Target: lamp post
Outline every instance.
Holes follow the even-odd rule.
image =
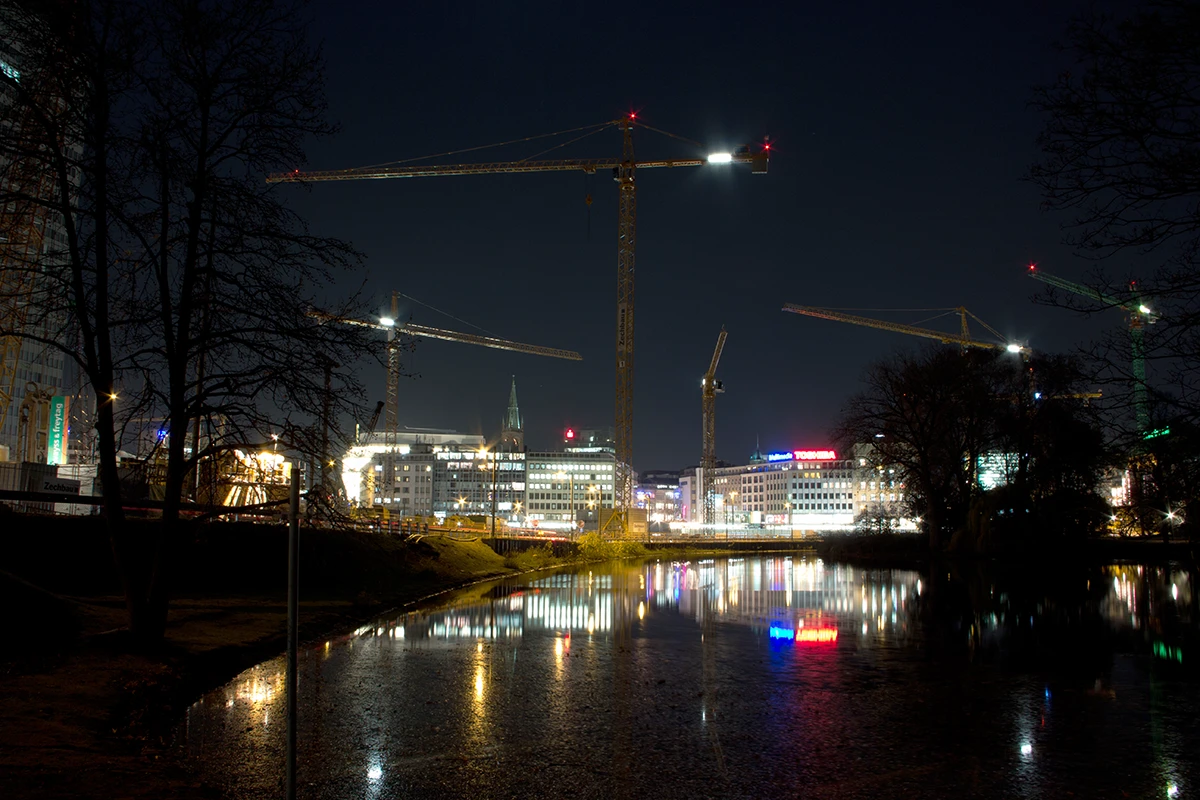
[[[785,507],[789,529],[789,538],[794,538],[794,530],[792,514],[791,510],[792,506],[791,502],[785,502]]]
[[[491,476],[491,516],[490,535],[492,548],[495,549],[496,545],[496,532],[495,528],[497,509],[497,459],[495,451],[490,453],[486,448],[480,448],[480,456],[486,459],[490,457],[492,465]],[[481,470],[486,470],[486,464],[480,466]]]
[[[602,508],[603,492],[601,486],[596,483],[588,487],[589,501],[589,507],[594,509],[597,523],[597,530],[599,530],[599,521],[600,509]],[[592,504],[594,501],[594,507]]]
[[[736,504],[738,493],[735,489],[730,492],[731,501],[730,504],[730,516],[732,524],[736,527]]]

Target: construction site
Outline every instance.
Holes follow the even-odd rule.
[[[382,528],[409,524],[570,535],[593,529],[608,538],[645,538],[652,520],[660,530],[697,535],[737,532],[792,536],[851,529],[869,505],[887,504],[886,516],[902,529],[917,530],[921,520],[905,512],[903,486],[885,487],[877,464],[866,464],[871,442],[854,443],[855,453],[838,454],[801,443],[792,456],[754,452],[744,464],[717,460],[717,396],[726,388],[717,375],[728,334],[722,326],[701,385],[699,460],[657,491],[671,494],[667,506],[647,507],[653,487],[640,487],[634,468],[635,275],[639,170],[748,167],[750,174],[767,174],[771,141],[696,158],[639,160],[634,153],[634,132],[640,128],[662,134],[632,113],[601,125],[546,134],[550,137],[574,136],[567,143],[607,131],[620,134],[619,157],[432,163],[276,173],[267,182],[316,185],[328,182],[558,172],[611,173],[617,193],[617,258],[612,429],[602,442],[581,443],[564,434],[561,450],[526,448],[515,377],[498,437],[401,424],[402,355],[425,342],[458,344],[541,358],[582,361],[577,351],[399,320],[398,290],[391,293],[389,313],[374,319],[350,318],[312,307],[307,315],[319,324],[378,331],[386,365],[385,394],[368,416],[355,422],[352,441],[336,441],[328,404],[317,414],[322,436],[318,450],[300,456],[274,433],[233,430],[217,414],[192,424],[185,451],[216,454],[199,459],[187,484],[187,501],[198,509],[250,518],[278,518],[293,471],[301,473],[306,504],[339,518]],[[0,446],[0,490],[29,510],[90,513],[99,494],[92,428],[96,400],[56,353],[10,334],[0,348],[0,412],[7,444]],[[956,317],[957,330],[945,331],[826,308],[786,303],[785,312],[933,340],[963,350],[979,349],[1011,354],[1028,374],[1029,391],[1040,400],[1027,343],[1010,341],[965,308],[925,309],[930,319]],[[45,238],[60,236],[53,219],[34,208],[13,208],[4,223],[11,241],[26,244],[4,249],[6,281],[4,313],[17,324],[54,324],[52,315],[34,314],[34,276],[18,265],[34,260]],[[128,421],[130,449],[118,452],[125,496],[150,508],[164,500],[166,418],[144,417]],[[1139,435],[1151,437],[1142,330],[1158,318],[1135,294],[1116,298],[1029,266],[1030,278],[1127,314],[1133,359],[1135,421]],[[1107,483],[1104,497],[1116,509],[1137,501],[1139,470],[1135,465]],[[759,471],[779,471],[777,490],[762,498]],[[991,466],[1006,464],[1003,452],[986,455]],[[1069,396],[1084,403],[1102,396],[1092,392]],[[31,497],[52,487],[57,498]],[[334,365],[324,365],[327,389]],[[990,338],[974,336],[972,322]]]

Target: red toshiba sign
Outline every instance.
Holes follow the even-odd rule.
[[[801,461],[837,460],[837,456],[835,451],[830,449],[822,450],[797,450],[793,451],[793,459]]]

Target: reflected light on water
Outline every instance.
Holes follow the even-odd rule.
[[[731,775],[746,783],[742,796],[796,796],[813,768],[861,769],[868,750],[841,753],[843,741],[875,742],[869,757],[882,774],[900,776],[932,751],[948,751],[921,797],[955,796],[944,791],[985,774],[986,798],[1022,796],[1022,787],[1071,785],[1079,796],[1097,796],[1094,769],[1060,759],[1063,741],[1086,733],[1111,761],[1131,727],[1142,742],[1155,735],[1155,764],[1141,764],[1133,796],[1184,797],[1197,763],[1188,739],[1194,695],[1169,682],[1190,665],[1182,653],[1195,629],[1197,574],[1178,567],[1095,566],[1033,591],[1018,583],[930,572],[929,593],[914,570],[852,567],[795,556],[645,562],[580,573],[532,574],[447,596],[442,605],[373,622],[302,653],[301,720],[325,758],[301,767],[320,782],[320,770],[336,763],[363,800],[392,796],[401,787],[415,797],[466,787],[493,764],[517,764],[530,757],[581,765],[599,775],[632,747],[619,731],[696,745],[650,752],[649,762],[631,761],[635,784],[605,778],[603,797],[649,791],[674,766],[692,796],[738,794]],[[219,781],[244,789],[233,796],[269,795],[283,739],[283,664],[278,659],[250,670],[188,711],[188,754],[201,752]],[[1041,666],[1095,637],[1077,620],[1108,620],[1116,653],[1142,654],[1162,680],[1153,708],[1113,720],[1096,717],[1096,708],[1116,707],[1110,685],[1137,698],[1143,673],[1107,675],[1108,658],[1089,665],[1085,684],[1054,673],[1031,675],[1011,666],[1010,652]],[[504,796],[555,796],[548,778],[489,771]],[[794,782],[767,787],[748,766],[767,758],[801,765]],[[930,682],[923,667],[930,660],[971,686],[969,701]],[[871,739],[913,717],[912,734],[896,742]],[[900,796],[875,785],[853,785],[872,796]],[[971,736],[944,738],[948,718]],[[1088,688],[1103,673],[1105,690]],[[538,781],[535,794],[518,781]],[[589,634],[571,647],[571,635]]]

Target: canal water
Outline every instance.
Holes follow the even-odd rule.
[[[391,616],[303,651],[300,658],[300,794],[301,798],[492,797],[1182,798],[1200,796],[1200,675],[1195,668],[1200,638],[1197,573],[1168,566],[1116,565],[1057,570],[867,569],[798,556],[630,563],[513,578],[449,594],[419,611]],[[281,797],[285,740],[283,658],[257,665],[191,706],[181,732],[182,747],[205,779],[239,797]]]

